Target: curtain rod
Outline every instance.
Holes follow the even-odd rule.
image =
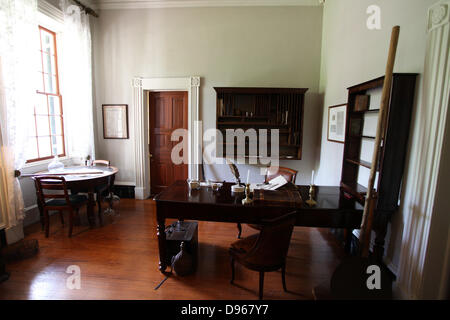
[[[99,17],[97,13],[92,9],[91,8],[84,5],[84,4],[77,0],[71,0],[75,3],[85,11],[86,13],[98,18]]]

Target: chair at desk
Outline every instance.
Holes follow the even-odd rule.
[[[295,211],[277,218],[263,221],[261,232],[237,241],[232,244],[229,250],[231,259],[232,277],[230,282],[234,283],[235,273],[235,260],[250,270],[259,271],[259,299],[263,299],[264,273],[281,269],[282,271],[282,279],[283,289],[287,291],[286,287],[285,276],[286,257],[290,242],[292,231],[296,220]]]
[[[35,183],[39,206],[43,210],[45,230],[45,237],[49,236],[49,210],[59,211],[62,223],[64,226],[63,211],[65,210],[69,211],[69,227],[68,236],[71,237],[73,228],[73,220],[74,210],[77,215],[81,206],[87,204],[88,198],[84,195],[70,195],[69,196],[65,178],[61,176],[38,176],[33,178]],[[45,191],[50,190],[52,191]]]
[[[114,184],[115,177],[113,174],[110,179],[109,183],[96,187],[95,191],[96,193],[96,197],[98,209],[98,214],[101,220],[101,202],[107,197],[103,197],[103,193],[104,194],[106,190],[109,198],[110,196],[109,202],[109,206],[111,210],[113,201],[111,195],[112,188]],[[108,160],[94,160],[91,165],[95,166],[100,165],[110,167],[110,161]]]
[[[289,168],[283,167],[269,167],[266,171],[264,184],[265,183],[267,183],[271,180],[279,176],[283,176],[287,181],[295,184],[296,176],[298,172],[298,171]],[[238,234],[237,238],[240,239],[242,231],[242,227],[240,223],[238,223],[237,226],[238,230]],[[252,224],[249,224],[250,227],[257,230],[261,230],[261,226]]]

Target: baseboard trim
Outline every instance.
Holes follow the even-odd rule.
[[[137,184],[133,181],[116,181],[115,180],[114,185],[123,186],[133,186],[133,187]]]
[[[147,188],[143,187],[135,187],[135,198],[143,200],[149,198],[150,194],[150,192]]]

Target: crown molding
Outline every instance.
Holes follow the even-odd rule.
[[[252,6],[320,6],[321,4],[319,0],[141,0],[135,1],[113,0],[98,0],[96,1],[92,1],[95,9],[109,10],[118,9],[136,9],[159,8],[175,8],[198,7],[229,7]]]
[[[63,13],[60,9],[56,7],[44,0],[38,0],[37,4],[38,6],[38,11],[55,20],[59,22],[64,22],[64,17]]]

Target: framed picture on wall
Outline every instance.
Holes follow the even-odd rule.
[[[129,139],[128,126],[128,105],[124,104],[102,104],[103,129],[103,133],[104,139]]]
[[[345,139],[346,126],[346,122],[347,104],[339,104],[341,105],[330,106],[328,109],[328,133],[327,137],[328,141],[336,142],[340,143],[344,143]]]

